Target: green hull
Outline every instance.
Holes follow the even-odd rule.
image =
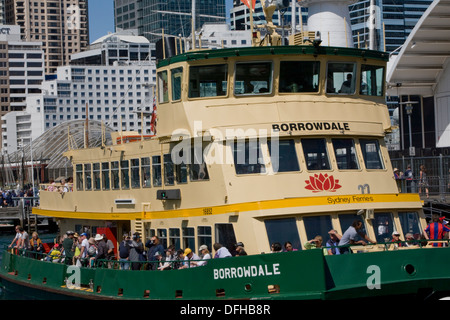
[[[405,295],[409,295],[421,298],[437,298],[449,295],[450,283],[450,272],[447,267],[450,263],[450,248],[429,248],[413,250],[403,250],[331,256],[323,256],[321,249],[286,253],[266,254],[232,258],[210,260],[207,266],[181,270],[159,271],[127,271],[99,268],[95,269],[81,268],[80,277],[81,289],[68,289],[65,285],[65,279],[72,275],[65,265],[30,259],[4,252],[0,276],[4,287],[8,290],[37,299],[137,299],[149,300],[153,299],[172,300],[278,299],[321,300],[355,299]]]

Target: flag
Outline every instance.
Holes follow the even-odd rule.
[[[245,4],[248,8],[253,10],[254,12],[256,1],[257,0],[241,0],[241,2]],[[251,8],[250,6],[250,2],[252,6]]]

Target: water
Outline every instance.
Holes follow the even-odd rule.
[[[11,230],[1,230],[0,237],[0,266],[1,264],[2,257],[4,248],[8,246],[14,238],[15,234],[14,230],[11,227]],[[5,292],[0,284],[0,300],[26,300],[26,298],[13,292]],[[46,233],[43,229],[43,231],[38,232],[40,237],[43,242],[52,242],[56,237],[56,233]]]

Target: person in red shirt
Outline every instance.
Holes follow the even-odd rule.
[[[442,223],[443,219],[441,220],[439,216],[439,214],[433,214],[432,216],[432,220],[425,230],[424,234],[426,239],[433,240],[441,240],[445,238],[446,234],[446,233],[450,232],[450,228],[449,228],[445,225]],[[438,243],[431,244],[435,247],[443,247],[443,242]]]

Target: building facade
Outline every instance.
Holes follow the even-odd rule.
[[[144,36],[154,43],[161,38],[161,34],[179,36],[186,38],[190,36],[192,29],[192,0],[167,1],[157,0],[114,0],[115,18],[116,31],[119,29],[138,29],[139,35]],[[226,7],[225,0],[206,0],[198,2],[195,8],[195,20],[196,30],[200,28],[204,23],[215,22],[224,22],[226,15],[225,9]]]
[[[88,0],[5,0],[5,13],[6,23],[13,25],[19,25],[22,38],[27,41],[41,41],[45,52],[45,74],[54,74],[57,67],[68,64],[70,60],[70,55],[85,50],[89,44],[88,21]]]

